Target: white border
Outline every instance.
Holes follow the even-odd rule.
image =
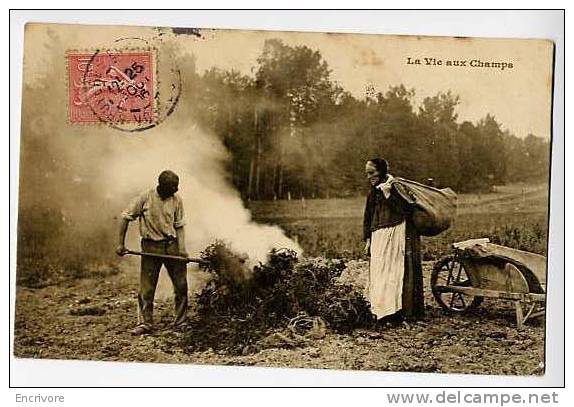
[[[15,212],[17,205],[17,178],[19,146],[23,26],[27,21],[69,23],[174,26],[301,31],[324,31],[360,33],[443,35],[513,38],[546,38],[556,42],[556,64],[553,120],[554,124],[551,192],[550,259],[548,292],[547,345],[547,374],[542,377],[526,377],[418,374],[378,372],[359,372],[323,370],[195,366],[183,366],[130,363],[55,361],[13,359],[11,346],[11,386],[390,386],[488,386],[529,386],[563,386],[564,356],[564,273],[564,222],[564,103],[564,30],[562,13],[557,11],[139,11],[18,11],[11,13],[10,26],[10,120],[10,170],[11,213],[10,222],[10,270],[14,284],[15,260],[14,255],[16,224]],[[14,289],[12,285],[10,298],[12,312],[9,325],[13,327]]]

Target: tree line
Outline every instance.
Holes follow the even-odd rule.
[[[515,181],[535,182],[547,180],[549,163],[549,141],[531,134],[524,138],[517,137],[507,130],[490,114],[474,123],[469,121],[459,122],[456,110],[461,98],[449,91],[426,97],[418,107],[414,106],[415,91],[402,85],[392,86],[384,93],[371,89],[362,99],[352,95],[331,78],[331,70],[319,51],[303,46],[290,46],[277,39],[265,40],[264,46],[250,75],[213,68],[202,73],[196,73],[193,56],[186,57],[180,62],[186,75],[184,92],[192,96],[192,102],[182,107],[201,126],[219,136],[231,154],[228,170],[232,181],[245,199],[272,199],[344,197],[354,195],[365,189],[364,164],[368,158],[383,157],[390,163],[391,173],[422,182],[432,179],[438,187],[448,186],[460,192],[489,190],[493,186]]]

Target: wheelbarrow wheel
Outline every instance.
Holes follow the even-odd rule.
[[[449,286],[472,287],[472,283],[470,275],[460,260],[453,255],[442,258],[434,265],[431,277],[431,287],[433,295],[435,299],[441,307],[449,312],[458,313],[464,313],[477,307],[483,302],[483,297],[457,292],[450,291],[444,288]]]

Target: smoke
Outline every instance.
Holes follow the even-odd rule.
[[[52,263],[58,260],[65,266],[64,258],[77,262],[111,261],[117,242],[117,227],[120,213],[136,195],[157,185],[157,177],[162,170],[170,169],[180,176],[179,194],[183,197],[186,225],[187,252],[194,257],[216,239],[225,241],[232,250],[248,257],[249,266],[264,262],[271,248],[289,248],[301,253],[301,248],[286,236],[280,228],[255,223],[230,181],[226,168],[229,158],[227,150],[216,136],[201,129],[192,122],[188,113],[194,108],[192,95],[184,94],[173,114],[157,127],[138,133],[125,133],[102,124],[80,126],[67,123],[67,105],[66,70],[64,62],[65,47],[52,35],[49,45],[39,50],[38,56],[46,60],[46,69],[42,76],[32,75],[25,70],[23,90],[19,206],[19,269],[23,259],[35,256],[51,257]],[[138,249],[137,225],[131,224],[126,244]],[[122,258],[120,263],[137,272],[135,259]],[[160,281],[159,296],[171,292],[169,283]]]
[[[179,193],[183,198],[186,223],[186,243],[189,254],[196,254],[216,239],[226,241],[232,250],[238,253],[247,255],[251,266],[264,261],[272,248],[289,248],[301,253],[301,248],[294,242],[285,236],[279,227],[258,224],[252,221],[251,214],[244,206],[239,194],[232,186],[225,171],[225,163],[228,158],[227,151],[217,138],[201,130],[190,122],[184,125],[168,125],[158,129],[148,136],[138,137],[133,139],[125,138],[114,147],[113,159],[108,159],[106,170],[114,181],[106,191],[108,199],[112,199],[129,191],[136,193],[155,186],[158,174],[165,169],[173,170],[180,178]]]
[[[190,256],[197,257],[202,250],[217,239],[222,240],[236,253],[247,256],[247,264],[250,268],[261,262],[265,262],[272,248],[290,248],[301,254],[301,248],[284,234],[280,227],[257,224],[252,220],[250,211],[245,208],[239,194],[230,183],[225,169],[228,153],[222,144],[216,137],[201,130],[192,123],[181,122],[176,115],[171,123],[166,123],[148,135],[133,137],[122,137],[114,143],[110,154],[106,159],[105,172],[111,181],[105,191],[106,199],[113,200],[120,196],[127,197],[126,190],[131,193],[130,198],[147,189],[155,187],[159,173],[165,169],[170,169],[180,176],[179,193],[183,199],[186,224],[186,246]],[[192,266],[188,266],[191,271],[190,286],[192,291],[200,288],[206,279]],[[164,274],[158,285],[157,296],[164,299],[171,295],[171,285]],[[135,227],[132,223],[129,244],[136,245]],[[130,199],[124,199],[123,203],[127,204]]]

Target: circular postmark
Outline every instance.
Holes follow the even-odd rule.
[[[154,87],[155,75],[153,71],[152,51],[106,51],[102,52],[98,50],[91,56],[86,69],[83,80],[84,99],[87,105],[96,117],[103,122],[116,125],[151,125],[156,121],[154,103]]]
[[[99,49],[90,53],[72,53],[68,55],[70,70],[70,83],[77,84],[74,95],[70,89],[70,104],[69,117],[71,122],[80,123],[103,123],[115,129],[128,132],[142,131],[155,127],[161,123],[173,112],[181,94],[181,74],[175,63],[175,57],[166,49],[139,38],[124,38],[116,40],[113,47]]]

